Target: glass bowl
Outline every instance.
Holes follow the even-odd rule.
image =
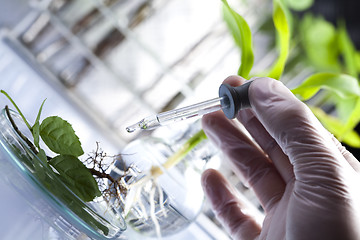
[[[6,183],[9,184],[24,197],[31,206],[50,226],[62,233],[68,238],[73,239],[84,239],[88,238],[97,239],[119,239],[123,238],[122,233],[126,228],[125,222],[120,212],[108,204],[100,198],[93,199],[94,201],[86,203],[79,198],[58,178],[54,172],[39,159],[15,130],[4,108],[0,114],[0,167],[2,172],[7,174],[1,174]],[[31,134],[18,114],[10,110],[11,117],[21,132],[31,140]]]
[[[122,162],[117,162],[116,165],[119,173],[125,170],[124,168],[132,168],[132,176],[129,176],[125,181],[133,186],[124,198],[126,203],[124,209],[126,224],[140,234],[151,237],[168,237],[185,229],[196,219],[202,208],[203,204],[204,196],[201,185],[201,173],[206,165],[207,159],[212,157],[204,150],[209,150],[208,141],[204,141],[188,153],[186,157],[182,161],[172,168],[168,169],[161,168],[161,165],[180,148],[189,137],[186,133],[179,139],[170,143],[163,139],[152,137],[148,137],[140,138],[128,144],[122,151]],[[150,172],[148,171],[154,167],[160,167],[163,172],[160,176],[142,183],[141,189],[139,189],[137,184],[147,177]],[[114,168],[112,173],[115,178],[117,169]],[[127,204],[133,202],[130,206]]]

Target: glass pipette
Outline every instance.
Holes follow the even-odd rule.
[[[249,81],[244,84],[237,87],[233,87],[227,84],[221,84],[219,91],[219,97],[214,99],[209,100],[199,103],[185,107],[149,116],[134,124],[125,128],[129,133],[133,132],[137,130],[152,130],[165,125],[191,118],[203,116],[203,115],[217,111],[221,109],[229,119],[235,118],[235,117],[239,110],[245,108],[250,107],[248,96],[248,89],[250,85],[251,81]]]
[[[217,98],[213,99],[178,109],[168,111],[150,116],[143,119],[137,123],[130,126],[125,129],[129,132],[133,132],[138,129],[149,130],[155,129],[160,126],[167,125],[174,122],[181,121],[187,119],[201,116],[221,109],[221,100],[224,98]]]

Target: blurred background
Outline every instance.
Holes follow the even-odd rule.
[[[34,121],[42,101],[46,98],[42,116],[58,115],[70,122],[81,140],[85,152],[90,152],[96,147],[95,142],[100,142],[103,149],[110,154],[119,153],[126,144],[150,132],[126,133],[125,127],[151,114],[171,109],[183,105],[216,97],[219,85],[226,76],[236,73],[239,63],[239,54],[222,18],[221,1],[193,0],[11,0],[3,0],[0,9],[0,88],[8,92],[15,100],[30,121]],[[46,222],[39,219],[16,194],[3,184],[2,189],[6,189],[7,203],[0,199],[1,218],[0,230],[5,239],[34,239],[47,231]],[[203,212],[188,228],[168,239],[229,239],[206,205]],[[262,14],[271,2],[258,0],[237,2],[237,6],[242,5],[240,12],[246,16],[256,29],[268,17]],[[0,98],[1,105],[9,104],[5,98]],[[234,176],[234,184],[241,184]],[[259,52],[266,53],[265,46]],[[19,226],[25,226],[20,233]],[[253,194],[249,192],[249,198],[253,198]],[[229,177],[233,175],[229,169]]]
[[[0,10],[0,88],[5,90],[13,97],[30,121],[34,121],[38,110],[43,100],[47,99],[43,111],[43,116],[58,115],[72,123],[83,145],[85,152],[90,152],[96,147],[95,142],[100,142],[105,151],[114,154],[119,153],[129,142],[152,132],[127,133],[125,127],[138,121],[146,116],[196,102],[216,97],[219,86],[226,76],[236,74],[240,61],[240,55],[222,17],[221,0],[37,0],[2,0]],[[248,22],[254,36],[255,61],[254,70],[259,72],[271,65],[276,56],[274,34],[267,31],[271,16],[272,2],[267,0],[238,0],[229,2]],[[14,192],[13,202],[5,202],[0,199],[0,232],[9,239],[15,234],[10,227],[17,224],[24,225],[23,233],[18,233],[18,239],[36,239],[32,236],[42,236],[45,223],[32,215],[31,210],[20,210],[21,202]],[[230,239],[205,203],[203,211],[190,227],[168,239]],[[351,7],[342,9],[344,1],[320,1],[315,1],[312,11],[327,15],[328,20],[335,21],[340,16],[350,16],[347,11],[354,10],[354,2],[348,1]],[[295,86],[314,71],[305,64],[295,60],[281,81],[290,86]],[[262,212],[253,193],[237,179],[226,165],[217,165],[259,212]],[[349,23],[355,23],[348,28],[355,42],[359,43],[358,18],[349,18]],[[290,59],[295,59],[300,50],[294,47]],[[0,101],[2,106],[9,103],[2,97]],[[19,220],[22,213],[27,217]],[[13,194],[9,189],[7,195]],[[31,227],[37,225],[43,228]]]

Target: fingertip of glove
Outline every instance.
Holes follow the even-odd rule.
[[[208,169],[203,172],[203,173],[201,177],[201,181],[203,189],[206,195],[211,199],[213,203],[217,203],[220,197],[219,192],[224,184],[223,178],[222,176],[217,170],[213,169]]]
[[[202,174],[201,179],[202,183],[205,184],[206,184],[209,178],[212,178],[210,177],[214,174],[216,174],[216,170],[215,169],[211,169],[212,168],[205,170]]]
[[[202,125],[205,131],[208,128],[218,124],[219,120],[221,123],[225,117],[223,113],[220,111],[216,112],[215,112],[208,114],[207,114],[202,117]]]
[[[281,82],[277,80],[271,78],[265,77],[261,77],[259,78],[254,78],[253,81],[250,86],[249,90],[249,94],[250,102],[252,106],[257,105],[257,103],[267,103],[271,104],[273,100],[274,97],[288,95],[290,92],[288,88]]]
[[[202,186],[206,188],[206,187],[210,186],[213,187],[217,186],[223,182],[223,177],[221,173],[214,169],[208,168],[210,169],[205,170],[202,174],[201,178]]]
[[[232,86],[237,86],[241,85],[246,82],[246,79],[240,76],[236,75],[232,75],[228,77],[223,81],[223,83],[228,84]]]
[[[208,194],[208,189],[207,189],[211,184],[211,180],[210,180],[212,175],[213,175],[216,170],[212,169],[208,169],[204,171],[201,176],[201,181],[202,187],[205,193]]]

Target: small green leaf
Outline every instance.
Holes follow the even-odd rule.
[[[27,121],[25,117],[22,113],[18,106],[16,104],[10,96],[3,90],[0,91],[2,93],[7,97],[17,110],[19,114],[23,120],[25,124],[26,124],[29,129],[30,130],[31,130],[31,126],[30,125]]]
[[[51,159],[49,163],[59,172],[60,176],[65,184],[80,198],[84,201],[87,202],[92,200],[96,197],[101,195],[96,181],[89,170],[77,157],[69,155],[59,155]]]
[[[44,119],[40,126],[40,134],[42,139],[49,148],[54,152],[59,154],[68,155],[79,156],[84,153],[80,142],[71,125],[66,121],[56,116],[52,116]]]
[[[303,11],[309,8],[313,5],[314,1],[315,0],[284,0],[285,4],[290,8],[297,11]]]
[[[342,134],[346,135],[359,124],[360,120],[360,97],[358,97],[355,105],[352,112],[348,118],[346,123],[343,126]]]
[[[44,104],[46,100],[46,98],[42,103],[40,108],[35,122],[31,129],[32,134],[34,139],[34,144],[38,149],[40,148],[39,143],[40,127],[40,123],[39,123],[42,110]]]
[[[308,100],[313,96],[321,89],[325,89],[330,91],[336,94],[341,98],[346,99],[360,97],[360,89],[359,84],[357,79],[351,76],[343,74],[327,73],[319,73],[313,75],[308,78],[299,86],[292,90],[293,93],[298,96],[303,100]]]
[[[356,148],[360,148],[360,137],[358,133],[356,131],[352,130],[351,129],[343,138],[342,142],[343,142],[351,147]]]
[[[271,68],[270,72],[268,76],[275,79],[280,79],[285,67],[286,62],[289,54],[290,40],[290,35],[289,20],[286,12],[287,10],[285,6],[278,0],[274,0],[273,17],[273,21],[278,34],[279,40],[279,45],[280,49],[278,59]]]
[[[356,55],[356,51],[355,47],[350,38],[346,30],[345,24],[341,23],[339,28],[338,39],[339,48],[343,56],[345,63],[347,73],[355,77],[358,77],[358,73]]]
[[[314,114],[324,126],[327,129],[340,141],[341,141],[347,144],[352,147],[359,148],[360,148],[360,137],[358,133],[352,129],[353,128],[348,129],[346,133],[344,133],[344,124],[338,119],[332,116],[328,115],[322,110],[319,108],[312,107],[311,110],[312,110]]]
[[[340,120],[344,123],[346,123],[353,112],[357,103],[357,98],[343,99],[339,97],[336,95],[332,96],[330,96],[334,99],[332,101],[335,103],[337,114]]]
[[[39,161],[33,161],[35,173],[38,177],[39,179],[44,180],[46,179],[46,173],[44,173],[48,170],[44,170],[44,166],[41,165]],[[39,153],[38,151],[37,156],[44,164],[46,166],[48,165],[47,161],[47,157],[45,151],[43,149],[39,149]]]
[[[360,52],[356,52],[355,55],[355,61],[356,67],[358,72],[360,72]]]
[[[224,4],[223,9],[224,20],[225,20],[230,31],[231,32],[236,44],[240,48],[241,54],[241,62],[240,67],[237,74],[247,79],[251,70],[253,66],[254,61],[254,57],[252,43],[252,38],[251,31],[247,23],[244,18],[233,10],[229,5],[226,0],[222,0]]]
[[[45,164],[47,164],[47,156],[44,150],[43,149],[39,149],[39,151],[37,155],[38,158]]]

